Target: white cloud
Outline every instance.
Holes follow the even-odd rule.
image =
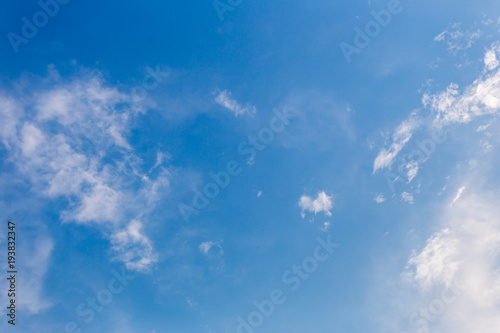
[[[217,91],[215,100],[218,104],[234,113],[236,117],[237,116],[244,115],[254,116],[256,113],[256,107],[248,103],[244,106],[240,105],[237,101],[233,99],[230,92],[226,90],[222,91]]]
[[[170,158],[170,154],[166,153],[159,151],[158,150],[155,165],[151,168],[150,168],[149,172],[151,172],[163,164],[166,160]]]
[[[492,24],[494,22],[493,19],[489,18],[485,15],[483,15],[483,20],[482,18],[481,23],[488,26]]]
[[[314,212],[315,215],[320,212],[324,212],[328,216],[332,216],[330,211],[333,207],[332,196],[329,196],[323,191],[318,194],[316,200],[308,196],[304,195],[299,199],[299,205],[302,209],[301,215],[304,219],[305,215],[304,211]]]
[[[441,127],[458,123],[467,123],[480,116],[489,115],[497,115],[500,108],[500,71],[497,66],[492,66],[491,53],[496,54],[500,51],[497,47],[493,47],[485,53],[491,58],[486,64],[485,73],[477,78],[471,85],[465,88],[463,93],[460,92],[458,85],[454,83],[450,84],[446,90],[433,95],[424,94],[423,99],[423,104],[431,110],[435,115],[434,125]]]
[[[401,198],[402,200],[411,204],[415,203],[414,202],[414,198],[413,194],[406,192],[402,192],[401,194]]]
[[[490,71],[498,67],[499,66],[499,62],[497,58],[497,54],[499,51],[500,45],[497,44],[496,46],[486,52],[484,59],[484,63],[486,67],[486,69]]]
[[[433,232],[419,251],[414,251],[407,263],[403,276],[418,288],[412,290],[398,289],[389,302],[397,307],[404,319],[399,323],[393,320],[398,314],[391,313],[390,329],[385,331],[432,332],[445,332],[464,333],[473,332],[496,333],[500,324],[500,201],[496,192],[479,191],[473,188],[474,184],[483,183],[488,176],[478,170],[482,164],[472,158],[468,164],[469,172],[478,173],[473,181],[463,181],[469,185],[460,187],[445,200],[443,207],[435,216],[439,223],[438,232],[435,223],[432,224]],[[500,67],[497,63],[499,51],[495,43],[486,53],[484,58],[485,70],[470,84],[463,89],[452,83],[443,91],[433,94],[424,94],[423,103],[431,113],[430,128],[440,128],[451,125],[469,123],[482,116],[489,115],[498,116],[500,109]],[[457,283],[460,287],[460,296],[451,303],[446,303],[444,312],[426,321],[429,327],[418,329],[418,318],[424,318],[422,314],[446,288]],[[413,202],[413,195],[405,191],[401,194],[402,200]],[[480,144],[486,149],[493,149],[488,141],[484,140]],[[489,125],[479,127],[477,131],[484,131]],[[413,310],[417,316],[410,315]]]
[[[220,242],[216,242],[208,241],[200,244],[199,247],[200,252],[204,254],[204,255],[208,255],[209,252],[214,246],[219,248],[219,254],[222,254],[223,252]]]
[[[487,115],[498,115],[500,110],[500,66],[494,66],[493,54],[500,55],[500,47],[496,43],[486,52],[485,71],[475,81],[461,92],[457,84],[451,83],[446,90],[433,94],[423,94],[422,103],[431,113],[431,121],[425,124],[431,131],[455,124],[471,122],[475,118]],[[412,112],[397,128],[392,136],[392,141],[389,147],[380,151],[374,162],[374,172],[383,169],[390,169],[395,159],[412,137],[413,132],[425,123],[417,117],[416,112]],[[419,161],[411,161],[402,166],[407,172],[409,183],[418,173],[421,163],[425,163],[426,159]],[[492,146],[485,140],[482,144],[485,151],[491,150]],[[479,127],[478,131],[486,129],[488,127]]]
[[[449,229],[445,229],[430,237],[427,241],[425,248],[418,254],[414,252],[411,258],[408,262],[408,269],[412,268],[408,273],[407,278],[416,282],[422,289],[429,289],[433,283],[440,283],[446,286],[451,286],[459,265],[455,258],[458,242]]]
[[[448,32],[447,30],[446,30],[442,32],[434,38],[434,41],[442,41],[446,38],[445,37]]]
[[[465,186],[461,186],[463,187],[459,188],[457,192],[455,197],[452,202],[451,205],[455,204],[460,198],[463,192],[466,188]]]
[[[482,32],[480,30],[472,31],[467,31],[463,30],[460,23],[453,23],[449,28],[438,35],[434,39],[434,41],[439,42],[444,42],[447,44],[449,53],[456,54],[460,51],[469,49],[481,36]]]
[[[91,190],[81,195],[81,203],[79,208],[74,213],[64,214],[66,220],[71,220],[73,217],[76,221],[85,222],[100,222],[115,221],[122,215],[120,211],[120,196],[122,193],[113,189],[106,185],[98,183],[93,186]]]
[[[374,201],[378,204],[382,203],[386,201],[386,199],[383,194],[379,194],[374,197]]]
[[[69,203],[60,213],[62,221],[97,225],[106,224],[105,229],[115,233],[125,228],[128,223],[146,213],[159,199],[161,194],[169,185],[170,174],[164,166],[155,165],[148,173],[142,171],[141,162],[126,138],[129,134],[131,119],[144,112],[142,105],[130,103],[131,98],[126,94],[106,85],[100,74],[83,72],[65,82],[57,75],[51,75],[40,82],[24,83],[20,92],[0,91],[0,115],[3,120],[0,125],[0,138],[8,153],[8,158],[31,183],[33,192],[55,200],[62,198]],[[144,260],[126,261],[127,267],[140,269],[153,262],[146,246],[146,250],[137,250],[137,254],[146,254]],[[142,247],[146,243],[141,241],[135,244]],[[156,169],[156,176],[152,177],[151,172]],[[115,243],[113,248],[120,252]]]
[[[443,332],[466,333],[473,332],[496,333],[500,324],[500,197],[496,190],[497,186],[495,169],[488,174],[489,167],[484,167],[483,160],[480,164],[474,159],[468,159],[455,181],[459,183],[455,191],[446,198],[438,199],[443,205],[436,211],[427,211],[424,218],[431,217],[432,223],[422,223],[431,229],[430,236],[410,255],[404,270],[396,268],[395,274],[402,273],[403,281],[396,281],[392,279],[393,274],[381,273],[384,277],[380,281],[380,289],[374,304],[379,304],[383,296],[388,303],[384,308],[384,314],[380,314],[382,331],[407,332]],[[411,230],[404,242],[414,243],[419,239],[418,234]],[[448,300],[450,296],[449,288],[457,290],[458,285],[458,296],[450,301],[443,299],[443,292]],[[489,186],[491,191],[478,188],[480,186]],[[421,210],[429,209],[425,203]],[[479,157],[484,156],[479,152],[475,152]],[[380,259],[387,262],[386,256]],[[384,270],[391,270],[384,266]],[[435,206],[435,202],[430,205]]]
[[[491,145],[489,141],[481,138],[480,143],[483,149],[483,153],[484,152],[486,153],[491,151],[492,149],[493,151],[493,145]]]
[[[417,115],[416,110],[410,114],[409,118],[401,123],[396,129],[392,137],[392,143],[388,149],[384,149],[379,153],[374,162],[374,174],[378,169],[390,168],[395,158],[398,154],[410,140],[415,129],[421,126],[421,121]]]
[[[126,264],[127,269],[139,271],[148,271],[152,265],[157,261],[157,256],[154,252],[152,242],[142,233],[143,225],[139,220],[132,220],[126,228],[113,234],[111,237],[111,242],[113,249],[117,254],[117,258]]]
[[[492,124],[492,122],[489,123],[485,125],[481,126],[480,125],[477,129],[477,132],[481,132],[484,131],[489,128]]]
[[[20,297],[18,301],[21,308],[26,308],[31,313],[37,313],[52,306],[47,299],[42,295],[43,277],[44,277],[49,265],[49,261],[53,248],[53,241],[48,237],[38,237],[33,241],[32,248],[29,250],[30,256],[23,256],[22,270],[28,273],[24,276],[20,277],[19,283],[19,287],[22,291],[24,297]]]
[[[417,161],[411,161],[406,164],[405,168],[407,171],[407,175],[408,183],[409,183],[417,176],[419,168],[419,162]]]
[[[49,265],[49,261],[53,248],[53,243],[51,239],[47,237],[38,237],[33,243],[33,248],[30,252],[30,256],[23,257],[24,262],[23,265],[23,271],[30,273],[20,278],[19,283],[19,287],[22,291],[24,297],[20,297],[18,301],[21,308],[26,308],[31,313],[37,313],[52,306],[47,299],[42,295],[43,277],[44,277]]]
[[[468,194],[451,207],[442,215],[443,223],[447,226],[441,231],[437,232],[429,238],[423,250],[413,255],[409,261],[405,276],[424,290],[441,289],[457,282],[460,287],[461,293],[455,302],[448,304],[445,312],[436,320],[432,324],[436,331],[462,333],[475,332],[496,333],[500,324],[500,221],[499,197],[486,192],[478,193],[468,190]]]

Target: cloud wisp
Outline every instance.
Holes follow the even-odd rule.
[[[232,112],[236,117],[246,115],[253,117],[256,113],[256,107],[248,103],[244,105],[242,105],[236,100],[232,97],[231,91],[225,90],[221,91],[217,90],[215,93],[216,97],[215,102],[226,109]]]

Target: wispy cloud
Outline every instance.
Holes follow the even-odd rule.
[[[459,188],[457,192],[455,197],[452,202],[451,205],[455,204],[460,198],[462,194],[466,188],[465,186],[461,186],[463,187]]]
[[[31,242],[18,243],[16,269],[23,273],[17,276],[17,284],[18,290],[22,290],[22,296],[16,298],[16,306],[30,314],[37,314],[52,307],[52,304],[44,293],[44,287],[45,275],[51,264],[51,258],[54,248],[54,242],[42,226],[37,226],[32,230],[24,229],[24,237]],[[0,282],[0,287],[4,290],[8,290],[8,280],[4,277]],[[7,298],[7,292],[0,294],[0,301],[6,305],[9,301]],[[7,250],[7,237],[0,237],[0,245]],[[4,272],[8,270],[7,261],[0,266]],[[1,311],[2,317],[5,317],[4,312],[6,311]]]
[[[403,121],[396,129],[392,137],[392,142],[389,148],[381,150],[374,161],[374,173],[381,169],[390,168],[394,160],[399,153],[404,147],[408,143],[412,136],[414,131],[421,125],[421,120],[418,115],[417,111],[413,111],[410,115],[407,120]]]
[[[406,192],[402,192],[401,195],[401,200],[408,203],[413,204],[414,202],[414,195],[412,193]]]
[[[35,314],[52,306],[47,299],[42,293],[45,273],[47,272],[50,262],[51,255],[54,248],[53,242],[51,238],[47,236],[37,236],[28,250],[29,256],[23,256],[22,260],[24,261],[22,268],[27,274],[20,279],[20,284],[19,288],[22,288],[22,295],[24,296],[19,298],[19,304],[22,308],[26,308],[31,313]]]
[[[199,247],[200,252],[205,255],[208,255],[210,251],[213,247],[217,247],[219,250],[219,254],[222,254],[223,252],[221,244],[221,242],[218,242],[208,241],[200,244]]]
[[[225,108],[234,113],[235,116],[245,115],[252,116],[256,115],[256,107],[248,103],[242,106],[239,102],[232,98],[232,95],[230,91],[226,90],[218,91],[215,92],[216,96],[215,101],[220,105]]]
[[[445,42],[448,47],[448,51],[453,54],[457,54],[459,51],[466,50],[472,47],[473,44],[480,38],[482,33],[479,29],[475,31],[468,31],[463,29],[461,23],[453,23],[444,31],[435,37],[433,41],[440,42]]]
[[[113,249],[117,254],[117,259],[125,263],[127,268],[131,270],[142,271],[148,271],[152,265],[157,261],[157,256],[153,251],[152,241],[142,233],[143,225],[139,220],[132,220],[125,229],[115,232],[111,237],[111,242]]]

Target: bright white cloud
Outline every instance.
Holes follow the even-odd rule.
[[[254,116],[256,113],[256,107],[248,103],[244,106],[240,105],[235,99],[233,99],[230,92],[226,90],[222,90],[224,91],[216,92],[216,96],[215,100],[218,104],[234,113],[236,117],[237,116],[244,115]]]
[[[430,237],[424,249],[419,253],[414,253],[408,263],[409,267],[413,267],[407,276],[412,280],[418,283],[421,288],[426,289],[430,288],[433,283],[441,283],[447,286],[452,285],[454,277],[459,265],[455,258],[458,242],[449,229],[445,229],[437,233]]]
[[[455,197],[452,202],[451,205],[455,204],[460,198],[462,194],[466,188],[465,186],[461,186],[463,187],[459,188],[457,192]]]
[[[499,197],[490,193],[475,193],[469,190],[466,195],[462,193],[462,198],[446,211],[442,218],[446,227],[429,238],[423,250],[418,253],[415,252],[409,261],[405,276],[424,290],[437,289],[442,289],[453,284],[459,284],[461,292],[460,296],[452,303],[447,305],[446,311],[436,320],[432,324],[436,331],[462,333],[475,332],[496,333],[500,324],[500,221]]]
[[[489,59],[486,63],[485,73],[479,77],[469,86],[465,88],[463,92],[460,92],[458,85],[453,83],[449,85],[446,90],[433,95],[424,94],[423,99],[423,104],[431,110],[435,115],[434,125],[441,127],[458,123],[467,123],[478,117],[486,115],[497,115],[500,109],[500,71],[497,66],[493,66],[492,54],[498,54],[499,50],[498,47],[493,47],[485,53]]]
[[[467,183],[467,187],[461,185],[447,198],[439,199],[442,204],[441,208],[433,214],[435,220],[431,226],[432,233],[423,243],[419,249],[412,252],[402,273],[405,282],[391,294],[390,290],[395,282],[385,276],[384,281],[390,281],[391,287],[383,284],[383,295],[392,294],[387,299],[398,313],[390,313],[388,322],[382,322],[382,331],[411,332],[447,332],[462,333],[475,332],[496,333],[500,323],[500,198],[495,188],[496,173],[488,174],[475,159],[471,159],[459,172],[460,182]],[[477,189],[479,179],[492,179],[492,192]],[[418,234],[411,229],[407,241],[412,242],[418,240]],[[458,290],[456,294],[449,290]],[[479,152],[475,152],[480,156],[484,156]]]
[[[484,59],[484,63],[486,67],[486,69],[490,71],[493,70],[499,66],[499,62],[497,58],[497,55],[500,50],[500,46],[499,44],[492,46],[492,49],[488,50],[485,55]]]
[[[299,205],[302,210],[301,214],[304,219],[305,215],[305,211],[312,212],[316,214],[320,212],[324,212],[328,216],[332,216],[330,211],[333,207],[333,203],[332,196],[329,196],[323,191],[318,194],[316,200],[310,197],[305,195],[302,196],[299,201]]]

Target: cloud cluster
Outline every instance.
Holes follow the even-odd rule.
[[[443,205],[439,214],[440,228],[427,239],[422,249],[413,252],[403,273],[404,280],[415,286],[418,293],[408,296],[398,295],[396,302],[400,302],[402,313],[416,309],[399,328],[411,332],[476,332],[495,333],[500,325],[500,227],[499,198],[497,194],[482,189],[474,182],[464,182],[468,185],[457,186],[457,190],[449,199],[449,204]],[[457,124],[467,124],[480,117],[487,116],[498,116],[500,109],[500,72],[498,58],[500,51],[499,44],[495,43],[485,52],[483,72],[468,86],[461,90],[457,84],[451,83],[446,90],[431,94],[424,94],[422,101],[424,105],[430,112],[426,127],[440,129]],[[413,202],[413,195],[404,191],[401,195],[402,200]],[[451,290],[455,290],[459,289],[452,301],[448,302]],[[491,126],[491,121],[488,125],[480,127],[476,131],[482,131]],[[390,163],[378,164],[382,168],[390,168]],[[493,176],[481,173],[481,179]],[[382,159],[386,154],[381,153],[376,159]],[[404,141],[394,140],[394,145]]]
[[[414,198],[413,194],[412,194],[408,192],[402,192],[401,195],[401,200],[409,203],[412,204],[414,203]]]
[[[499,62],[497,58],[497,54],[500,53],[500,44],[498,43],[497,43],[493,45],[491,49],[487,50],[487,51],[484,58],[484,63],[486,67],[487,70],[490,71],[495,69],[499,66]]]
[[[448,288],[453,285],[460,286],[460,295],[457,300],[447,306],[446,310],[439,319],[435,318],[432,324],[437,329],[444,332],[455,332],[459,333],[474,332],[495,333],[500,325],[500,224],[499,197],[493,194],[472,192],[466,195],[462,193],[462,198],[451,207],[447,208],[443,216],[444,228],[431,236],[422,250],[413,254],[408,263],[404,277],[414,283],[425,293],[424,291]]]
[[[463,29],[460,23],[452,23],[450,27],[435,37],[433,41],[440,42],[445,42],[448,47],[448,51],[452,54],[456,55],[459,51],[466,50],[472,47],[473,44],[480,38],[482,33],[481,30],[472,31],[468,31]]]
[[[484,61],[485,67],[483,73],[471,84],[461,91],[456,83],[451,83],[446,90],[431,94],[424,94],[422,98],[422,104],[429,112],[429,116],[423,121],[414,110],[395,130],[389,147],[381,150],[375,159],[373,166],[374,173],[380,170],[391,170],[394,161],[411,139],[415,131],[423,127],[435,132],[442,132],[444,128],[456,124],[463,124],[468,123],[477,118],[488,115],[498,116],[500,109],[500,70],[497,58],[500,53],[500,45],[496,42],[485,53]],[[417,160],[405,161],[402,167],[407,173],[408,183],[417,176],[421,164],[427,162],[427,158],[421,158]],[[487,142],[483,145],[486,151],[491,145]]]
[[[4,90],[0,92],[0,117],[4,120],[0,124],[0,139],[8,153],[8,161],[15,165],[20,173],[30,181],[33,192],[53,200],[61,199],[68,203],[60,214],[62,221],[86,224],[103,225],[103,230],[110,231],[114,249],[129,268],[140,270],[145,269],[155,261],[151,243],[143,238],[137,238],[138,220],[159,198],[159,193],[168,188],[169,182],[168,168],[155,166],[151,173],[142,171],[142,161],[127,140],[132,120],[144,111],[143,107],[132,102],[128,95],[106,84],[99,72],[83,72],[69,79],[63,79],[53,70],[48,77],[34,80],[34,84],[19,82],[17,90]],[[125,243],[124,234],[131,235]]]
[[[333,207],[333,203],[332,196],[329,196],[323,191],[319,192],[317,198],[315,199],[305,195],[301,196],[299,202],[299,206],[302,210],[301,214],[303,219],[305,216],[306,211],[316,214],[320,212],[324,212],[328,216],[332,215],[330,211]]]
[[[132,220],[125,229],[117,232],[111,236],[111,242],[113,250],[117,253],[119,260],[125,262],[127,269],[131,270],[142,271],[148,270],[153,263],[157,261],[157,256],[153,251],[152,241],[142,233],[143,225],[139,220]]]

